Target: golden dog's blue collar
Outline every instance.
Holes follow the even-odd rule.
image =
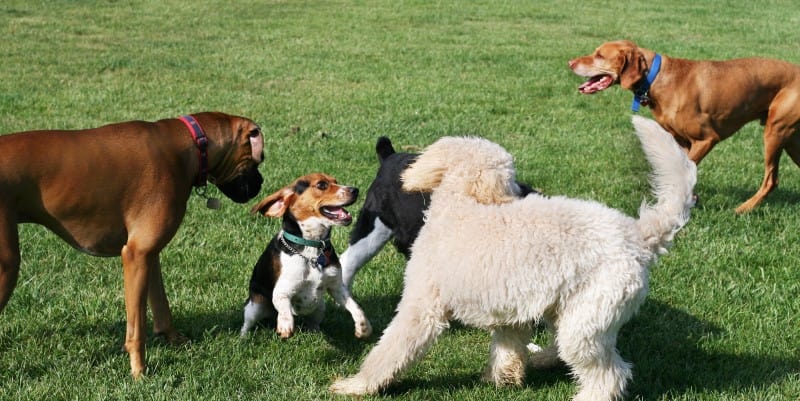
[[[631,107],[631,109],[634,113],[638,113],[641,105],[647,106],[650,102],[649,93],[649,89],[659,72],[661,63],[661,56],[657,53],[656,53],[645,81],[634,91],[634,95]]]

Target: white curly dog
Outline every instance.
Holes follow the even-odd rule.
[[[337,380],[329,389],[335,393],[358,395],[376,393],[396,380],[397,376],[420,358],[452,319],[492,331],[489,361],[483,377],[497,385],[522,384],[529,356],[526,347],[534,325],[543,321],[555,333],[552,346],[532,355],[531,365],[543,368],[565,362],[578,382],[577,401],[599,401],[620,399],[631,376],[631,366],[621,358],[616,349],[617,333],[644,301],[648,290],[648,268],[666,249],[675,234],[689,220],[697,169],[668,133],[653,121],[634,115],[633,124],[647,158],[652,167],[651,183],[657,203],[641,205],[638,220],[594,201],[534,195],[518,200],[512,156],[498,145],[481,138],[445,137],[430,145],[402,176],[407,191],[433,191],[425,223],[413,247],[405,273],[405,285],[397,313],[355,376]]]

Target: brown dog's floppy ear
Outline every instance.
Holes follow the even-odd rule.
[[[281,217],[294,200],[296,195],[290,187],[286,187],[268,196],[252,207],[251,210],[251,214],[259,213],[268,217]]]
[[[632,46],[621,49],[620,57],[624,57],[623,66],[620,75],[620,85],[625,89],[631,90],[643,78],[646,68],[646,61],[644,55],[639,51],[638,47]]]

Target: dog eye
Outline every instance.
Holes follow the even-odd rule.
[[[320,190],[327,190],[329,185],[328,182],[324,181],[321,181],[316,184],[316,188]]]

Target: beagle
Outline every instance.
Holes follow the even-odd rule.
[[[252,213],[260,213],[268,217],[282,217],[282,228],[271,240],[255,265],[250,282],[249,297],[244,308],[244,323],[240,332],[241,336],[246,336],[249,330],[260,320],[277,315],[276,331],[283,340],[291,337],[295,331],[294,316],[306,316],[305,327],[314,330],[318,329],[325,311],[324,292],[328,292],[336,302],[350,312],[355,323],[355,337],[364,338],[371,334],[372,328],[364,313],[343,284],[339,260],[330,240],[330,230],[333,225],[346,226],[352,222],[352,216],[344,207],[354,203],[358,195],[358,188],[339,185],[334,177],[320,173],[314,173],[296,179],[293,183],[266,197],[251,209]]]

